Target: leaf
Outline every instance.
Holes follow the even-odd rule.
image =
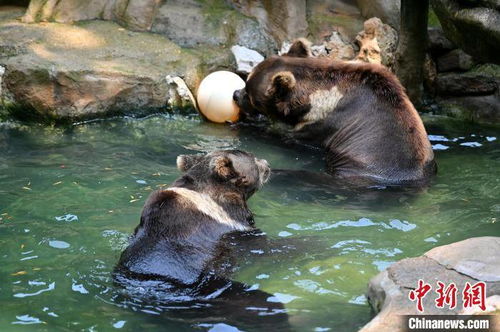
[[[24,275],[28,273],[25,271],[19,271],[14,273],[10,274],[13,276],[15,276]]]

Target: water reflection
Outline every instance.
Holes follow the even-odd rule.
[[[500,184],[494,176],[500,167],[500,148],[497,128],[489,129],[430,118],[426,124],[439,166],[438,174],[429,187],[422,190],[407,191],[396,188],[374,188],[358,190],[338,186],[299,172],[287,177],[276,174],[268,185],[249,202],[257,224],[268,236],[269,244],[250,248],[247,252],[239,252],[234,280],[247,286],[242,292],[257,294],[258,302],[250,304],[247,297],[215,303],[194,300],[188,303],[167,303],[145,297],[139,289],[136,297],[125,294],[111,280],[111,271],[126,243],[129,233],[137,223],[142,205],[149,192],[157,187],[171,183],[178,175],[174,160],[178,154],[204,151],[223,146],[248,150],[267,160],[276,168],[322,174],[324,163],[321,151],[303,147],[290,147],[275,138],[257,135],[255,131],[201,123],[197,120],[157,116],[145,119],[118,119],[84,124],[69,128],[0,124],[0,231],[1,261],[0,278],[1,330],[12,330],[12,324],[37,324],[49,330],[76,329],[88,331],[161,329],[179,331],[197,329],[230,329],[249,330],[269,312],[276,314],[259,327],[264,330],[275,330],[280,323],[273,320],[282,313],[288,316],[286,327],[298,330],[355,331],[372,317],[363,295],[370,278],[400,259],[419,255],[436,246],[474,236],[499,235],[498,222]]]

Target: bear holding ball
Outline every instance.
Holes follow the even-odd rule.
[[[327,172],[338,178],[352,180],[361,179],[386,184],[399,184],[424,182],[437,171],[431,145],[422,121],[397,78],[385,67],[374,64],[335,61],[327,58],[315,58],[311,56],[310,44],[307,40],[299,39],[293,43],[288,53],[282,56],[273,56],[258,64],[249,75],[245,87],[235,92],[233,98],[242,111],[247,114],[260,113],[293,126],[292,137],[322,146],[326,149]]]

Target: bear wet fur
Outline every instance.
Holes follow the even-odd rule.
[[[311,58],[310,45],[305,39],[299,39],[293,43],[288,53],[282,56],[273,56],[263,61],[249,74],[245,88],[235,92],[234,99],[245,114],[260,113],[293,126],[292,134],[294,138],[323,146],[326,150],[327,172],[335,177],[354,180],[363,179],[385,184],[398,184],[426,182],[437,170],[431,145],[421,119],[397,78],[385,67],[374,64],[336,61],[326,58]]]
[[[127,279],[142,280],[164,280],[179,286],[196,286],[205,281],[207,275],[224,278],[223,272],[215,270],[218,265],[224,266],[217,261],[222,255],[219,241],[225,235],[233,232],[254,230],[252,214],[245,201],[268,180],[270,170],[266,161],[255,158],[252,154],[237,150],[227,150],[195,155],[182,155],[177,158],[178,169],[185,173],[166,189],[157,190],[151,194],[145,203],[139,224],[131,237],[129,245],[122,254],[115,270],[115,280],[119,283],[127,283]]]

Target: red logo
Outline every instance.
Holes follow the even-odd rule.
[[[445,284],[439,281],[437,283],[439,287],[436,291],[439,295],[439,297],[435,300],[436,306],[436,307],[441,308],[442,308],[446,305],[448,305],[450,309],[452,309],[456,307],[457,301],[457,289],[456,284],[452,283],[445,288]]]
[[[466,281],[462,294],[463,308],[467,308],[475,306],[479,306],[480,310],[486,311],[486,284],[483,282],[478,282],[473,285]],[[438,308],[443,308],[447,305],[450,309],[454,309],[457,305],[457,297],[458,289],[454,282],[447,285],[438,280],[436,292],[438,296],[435,300],[435,306]],[[419,278],[417,288],[409,292],[409,300],[417,302],[416,307],[419,312],[424,312],[423,302],[423,298],[429,293],[432,288],[431,284],[427,284],[421,279]]]
[[[464,305],[463,303],[464,308],[473,307],[471,306],[478,305],[482,311],[486,310],[485,302],[486,294],[486,284],[483,282],[478,282],[471,286],[470,282],[466,282],[465,287],[463,291],[463,297]]]
[[[418,282],[418,286],[415,290],[411,290],[409,294],[409,298],[412,302],[413,301],[417,300],[417,309],[419,312],[423,312],[424,310],[422,302],[422,300],[431,289],[431,285],[427,284],[425,284],[423,280],[421,279],[420,278]]]

